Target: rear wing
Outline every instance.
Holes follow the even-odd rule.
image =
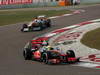
[[[48,42],[48,37],[40,37],[34,40],[31,40],[32,44],[41,44],[45,41],[46,42]]]

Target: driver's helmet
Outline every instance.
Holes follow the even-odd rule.
[[[53,47],[49,46],[47,46],[47,50],[53,50]]]

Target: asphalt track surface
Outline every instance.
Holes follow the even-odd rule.
[[[79,23],[84,21],[96,19],[100,18],[100,5],[97,5],[97,6],[81,8],[82,10],[83,8],[86,12],[79,14],[74,15],[66,17],[63,17],[55,19],[52,20],[53,24],[54,25],[50,28],[43,30],[44,31],[32,32],[24,33],[20,32],[21,24],[17,24],[8,26],[4,26],[0,27],[0,75],[100,75],[100,70],[96,69],[85,68],[76,66],[66,65],[46,65],[42,63],[33,61],[25,61],[22,54],[22,50],[26,43],[31,39],[39,35],[41,35],[45,33],[49,32],[58,28],[60,28],[71,25]]]

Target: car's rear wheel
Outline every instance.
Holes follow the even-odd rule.
[[[32,56],[32,54],[30,50],[28,49],[27,49],[23,51],[23,55],[25,60],[31,60]]]
[[[22,28],[21,29],[22,32],[26,32],[26,30],[24,31],[25,28],[29,29],[28,28],[27,24],[23,24]]]

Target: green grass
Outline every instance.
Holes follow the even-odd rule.
[[[63,10],[59,11],[61,10],[57,11],[55,10],[51,10],[45,11],[39,10],[35,11],[37,10],[22,10],[24,11],[20,10],[18,11],[0,11],[0,26],[5,25],[7,25],[21,22],[29,21],[33,20],[31,19],[34,18],[39,15],[47,15],[47,17],[59,15],[67,13],[68,13],[72,12],[68,10]]]
[[[86,33],[81,40],[82,43],[92,48],[100,49],[100,28],[99,28],[95,30],[93,30],[91,31]]]

